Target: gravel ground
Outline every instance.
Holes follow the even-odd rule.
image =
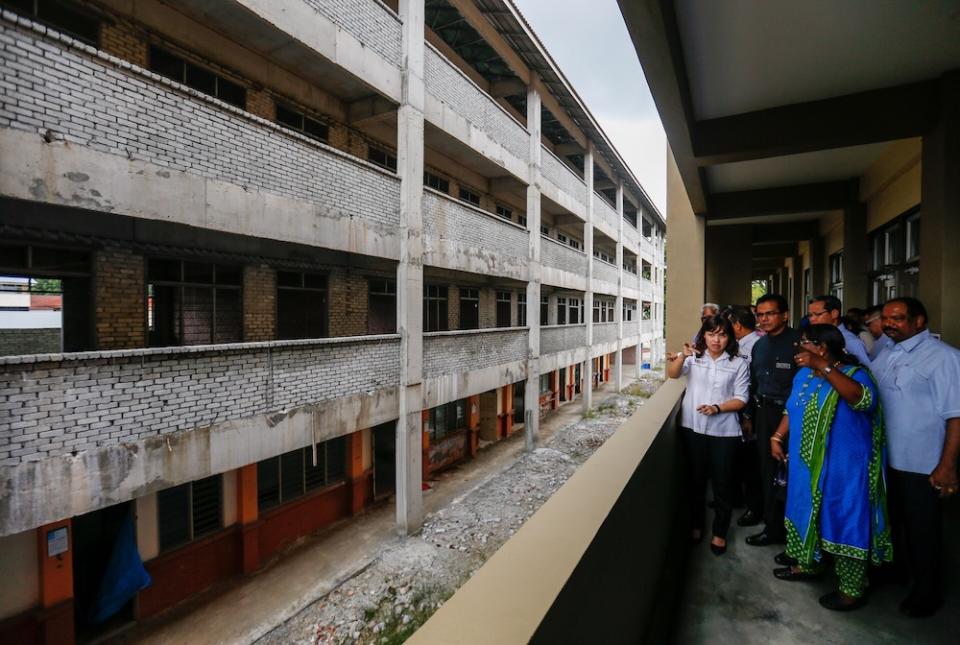
[[[302,644],[335,645],[370,643],[401,643],[520,527],[622,423],[639,406],[659,387],[663,376],[652,373],[627,388],[626,393],[609,398],[588,417],[556,431],[544,445],[519,457],[508,469],[492,475],[441,510],[427,516],[420,534],[388,544],[369,566],[259,640],[258,645]]]

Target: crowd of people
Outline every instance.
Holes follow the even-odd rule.
[[[942,499],[957,494],[960,447],[960,352],[929,332],[925,306],[913,297],[896,298],[868,310],[849,309],[844,316],[841,300],[831,295],[813,297],[798,329],[792,328],[787,300],[778,294],[765,294],[753,306],[704,304],[699,331],[680,351],[667,357],[668,377],[687,376],[687,390],[681,405],[679,430],[690,469],[689,520],[693,545],[703,540],[707,482],[712,482],[714,516],[709,547],[716,556],[724,555],[734,507],[743,505],[746,511],[736,520],[739,527],[763,526],[745,541],[750,546],[786,545],[775,557],[774,576],[787,582],[815,579],[832,567],[838,580],[838,589],[819,598],[822,607],[839,611],[854,610],[866,604],[868,586],[892,582],[910,585],[899,611],[910,617],[932,616],[942,605]]]

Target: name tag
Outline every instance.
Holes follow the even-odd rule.
[[[792,369],[793,365],[792,363],[786,362],[777,362],[775,365],[777,369]]]

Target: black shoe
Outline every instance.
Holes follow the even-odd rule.
[[[795,572],[791,567],[787,566],[788,567],[777,568],[773,570],[773,573],[776,578],[787,581],[810,581],[818,579],[821,575],[802,572]]]
[[[863,607],[867,602],[866,596],[862,596],[858,598],[852,599],[842,595],[839,592],[835,591],[824,595],[819,598],[820,605],[825,608],[834,611],[852,611]]]
[[[924,618],[932,616],[942,607],[942,601],[934,602],[922,602],[915,600],[911,595],[900,604],[899,609],[901,614],[913,618]]]
[[[710,547],[711,552],[716,556],[721,556],[726,552],[727,548],[726,544],[721,546],[715,544],[711,542]]]
[[[758,534],[750,536],[746,538],[746,544],[753,546],[765,546],[777,544],[786,544],[786,539],[778,536],[772,536],[765,530]]]
[[[757,526],[761,521],[761,517],[751,510],[747,510],[739,519],[738,517],[736,524],[741,527]]]
[[[775,563],[784,566],[795,566],[799,563],[796,559],[789,556],[784,552],[780,552],[782,553],[777,554],[774,559]]]

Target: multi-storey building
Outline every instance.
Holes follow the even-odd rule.
[[[541,415],[573,399],[588,408],[597,382],[622,383],[625,366],[658,360],[662,347],[665,220],[509,0],[285,0],[165,0],[3,0],[0,27],[0,275],[58,285],[62,293],[60,353],[0,356],[0,641],[64,643],[105,629],[94,620],[104,573],[117,544],[133,539],[153,582],[112,619],[146,618],[225,577],[253,570],[290,541],[393,495],[400,531],[415,531],[421,519],[421,483],[432,471],[476,453],[479,443],[522,431],[533,448]]]

